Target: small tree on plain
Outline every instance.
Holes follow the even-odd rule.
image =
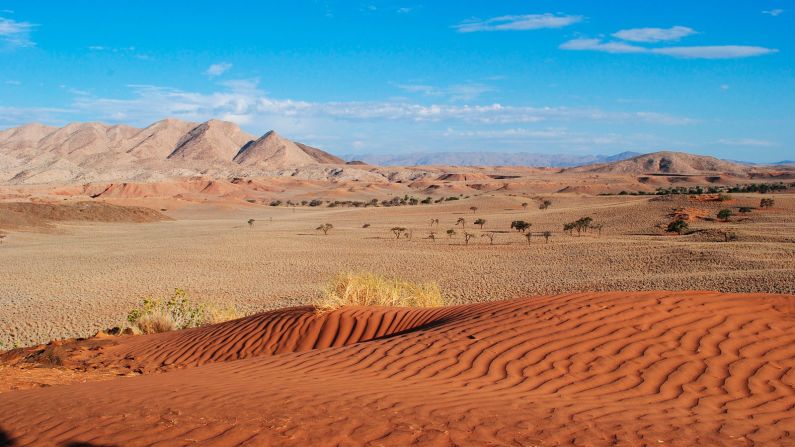
[[[552,205],[552,201],[547,199],[546,199],[542,201],[539,206],[539,209],[544,210],[548,208]]]
[[[743,214],[747,214],[751,212],[753,210],[749,207],[740,207],[739,209],[739,213]]]
[[[528,204],[529,203],[525,202],[521,204],[522,207],[525,211],[527,209],[528,205]]]
[[[322,231],[324,235],[327,235],[329,230],[330,231],[333,227],[333,225],[329,223],[326,223],[321,225],[316,228],[317,231]]]
[[[598,236],[601,236],[601,233],[603,228],[603,224],[596,224],[589,226],[593,229],[597,231]]]
[[[549,239],[552,235],[553,234],[549,231],[544,231],[542,234],[545,239],[545,243],[548,243]]]
[[[439,223],[439,219],[437,218],[431,218],[430,221],[430,226],[432,226],[436,225],[438,228]]]
[[[452,238],[456,233],[454,229],[450,229],[446,230],[446,232],[447,236],[448,234],[448,238]]]
[[[428,237],[426,237],[434,242],[435,242],[436,236],[435,238],[436,234],[435,232],[429,232]]]
[[[533,225],[528,222],[521,220],[517,220],[512,222],[510,228],[513,229],[517,230],[518,232],[523,233],[528,230],[531,226],[531,225]]]
[[[464,233],[465,245],[468,245],[469,240],[475,237],[475,235],[467,232]]]
[[[675,232],[680,235],[687,231],[689,227],[688,223],[684,220],[678,219],[669,223],[667,227],[667,231],[671,232]]]
[[[399,239],[402,234],[402,233],[406,231],[406,228],[404,227],[393,227],[389,230],[392,231],[395,235],[397,240],[398,239]]]
[[[769,208],[773,206],[774,204],[774,199],[770,198],[764,198],[760,200],[760,208]]]
[[[563,225],[563,231],[568,233],[571,237],[573,235],[573,231],[575,228],[575,224],[572,222],[571,222]]]
[[[529,232],[529,231],[524,235],[527,241],[527,242],[529,246],[531,242],[532,232]]]
[[[480,229],[482,229],[484,224],[486,223],[486,220],[482,218],[479,218],[474,221],[475,226],[476,225],[480,225]]]
[[[725,222],[729,220],[733,213],[730,209],[721,209],[717,214],[718,219],[719,219]]]
[[[456,223],[456,225],[461,225],[463,230],[465,227],[465,219],[463,217],[459,217]]]
[[[471,210],[473,214],[477,211],[478,208],[475,206],[471,206],[470,209]]]
[[[491,244],[493,245],[495,234],[494,232],[489,232],[481,234],[481,237],[485,237],[489,239],[490,243]]]
[[[253,228],[255,221],[255,219],[251,218],[253,219],[248,219],[248,221],[247,222],[250,228]]]

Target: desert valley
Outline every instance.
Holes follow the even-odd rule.
[[[269,132],[257,139],[228,122],[189,123],[171,119],[140,129],[91,123],[52,128],[35,124],[3,131],[0,269],[1,331],[0,424],[18,444],[89,442],[99,445],[214,444],[474,444],[506,445],[587,444],[747,445],[791,441],[795,392],[794,308],[790,296],[795,293],[795,166],[747,165],[675,152],[652,153],[610,163],[566,168],[432,166],[384,167],[349,161]],[[436,283],[445,307],[339,307],[325,311],[313,310],[337,275],[365,272],[420,284]],[[173,296],[234,310],[226,323],[142,336],[128,314],[146,298]]]
[[[795,55],[795,8],[786,0],[740,0],[731,2],[537,1],[296,0],[288,2],[42,2],[3,0],[0,10],[0,447],[165,447],[175,446],[462,447],[795,447]]]

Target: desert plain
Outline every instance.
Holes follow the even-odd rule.
[[[142,129],[84,123],[59,129],[35,126],[5,132],[0,209],[0,440],[7,445],[786,445],[795,443],[795,167],[750,165],[664,151],[610,163],[569,168],[425,166],[385,167],[349,162],[269,132],[259,138],[246,135],[229,122],[188,123],[167,120]],[[325,294],[324,285],[341,272],[368,272],[418,283],[436,282],[445,304],[439,307],[346,306],[321,312],[312,305]],[[127,315],[147,297],[167,297],[180,288],[195,302],[235,306],[245,316],[216,324],[143,335],[126,333]],[[576,228],[565,225],[586,218],[589,224]],[[516,221],[531,224],[517,232]]]

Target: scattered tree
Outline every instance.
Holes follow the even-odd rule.
[[[547,209],[552,205],[552,201],[547,199],[546,199],[542,201],[539,206],[539,209],[543,210]]]
[[[317,231],[321,231],[325,234],[323,235],[327,235],[328,231],[330,231],[333,227],[333,225],[329,223],[326,223],[321,225],[316,228]]]
[[[575,225],[572,221],[571,223],[567,223],[563,225],[563,231],[569,233],[570,236],[574,235],[573,234],[573,230],[575,229]]]
[[[489,232],[481,234],[481,237],[485,237],[489,239],[491,245],[492,244],[493,244],[495,236],[495,233],[493,232]]]
[[[467,232],[464,232],[465,245],[468,245],[469,240],[475,237],[475,235]]]
[[[454,229],[450,229],[446,230],[446,232],[447,236],[448,234],[448,238],[452,238],[456,233]]]
[[[677,219],[677,220],[670,222],[667,227],[667,232],[675,232],[680,235],[687,231],[689,227],[688,223],[682,219]]]
[[[736,241],[738,238],[735,232],[723,232],[724,240],[726,242]]]
[[[548,243],[549,239],[552,235],[553,234],[549,231],[544,231],[542,234],[545,239],[545,243]]]
[[[484,224],[486,223],[486,220],[482,218],[479,218],[474,221],[475,226],[476,225],[480,225],[480,229],[482,229]]]
[[[527,209],[528,205],[528,204],[529,203],[525,202],[521,204],[522,207],[525,211]]]
[[[251,218],[250,220],[249,218],[247,222],[250,228],[253,228],[255,221],[255,219]]]
[[[471,206],[469,209],[471,210],[473,214],[476,212],[478,208],[475,206]]]
[[[728,221],[731,216],[733,215],[732,211],[729,209],[721,209],[717,214],[718,219],[719,219],[723,221]]]
[[[4,234],[0,234],[0,243],[1,245],[6,237],[6,235]]]
[[[430,226],[436,225],[438,228],[439,223],[439,219],[437,218],[431,218],[430,221]]]
[[[426,237],[434,242],[435,242],[435,237],[436,233],[434,232],[429,232],[428,237]]]
[[[760,208],[769,208],[773,206],[774,204],[774,199],[770,198],[764,198],[760,200]]]
[[[525,233],[525,237],[528,243],[528,246],[531,242],[532,232],[527,231],[529,232]]]
[[[465,227],[465,219],[463,217],[459,217],[456,223],[456,225],[461,225],[463,230]]]
[[[510,228],[513,229],[517,230],[518,232],[523,233],[528,230],[531,226],[532,224],[528,222],[521,220],[517,220],[512,222]]]
[[[392,231],[395,235],[397,240],[398,239],[399,239],[402,234],[402,233],[406,231],[406,228],[404,227],[394,227],[389,231]]]
[[[597,231],[598,236],[601,236],[601,233],[603,228],[603,224],[594,224],[590,226],[593,229]]]
[[[372,225],[368,223],[364,223],[366,224],[363,224],[362,228],[368,228]]]
[[[740,207],[739,210],[740,213],[743,214],[747,214],[751,212],[752,210],[752,208],[748,207]]]

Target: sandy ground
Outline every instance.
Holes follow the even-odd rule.
[[[795,311],[793,296],[704,292],[610,292],[541,297],[432,309],[351,308],[318,314],[309,308],[288,309],[198,329],[147,336],[120,337],[102,346],[84,346],[65,356],[82,357],[84,368],[153,370],[142,376],[0,394],[0,434],[12,445],[259,445],[268,446],[341,445],[450,445],[729,446],[793,445],[795,428]]]
[[[680,236],[666,235],[658,226],[668,224],[673,209],[688,209],[692,214],[713,215],[722,207],[757,206],[760,195],[736,195],[731,203],[699,202],[678,195],[671,201],[653,200],[649,197],[550,195],[554,206],[544,211],[537,209],[537,200],[514,196],[485,194],[477,197],[437,205],[382,208],[279,208],[257,205],[192,204],[176,201],[132,200],[124,203],[163,209],[173,221],[127,224],[87,223],[61,224],[51,232],[11,232],[0,247],[0,340],[7,348],[67,337],[86,336],[121,323],[129,309],[146,295],[168,295],[175,287],[185,288],[194,299],[223,303],[233,302],[250,312],[308,303],[320,293],[321,285],[339,271],[367,270],[419,281],[438,280],[444,295],[454,304],[572,291],[645,290],[715,290],[729,292],[795,293],[795,195],[776,194],[776,207],[723,222],[694,219],[690,229],[734,231],[740,240],[728,243],[712,231]],[[601,236],[590,233],[581,237],[562,234],[561,224],[587,215],[604,225]],[[548,244],[536,234],[529,244],[523,236],[509,230],[511,220],[531,221],[534,234],[547,230],[554,233]],[[458,217],[466,218],[466,230],[478,236],[468,246],[464,245]],[[413,231],[412,239],[396,239],[389,229],[400,225]],[[335,225],[326,237],[313,229],[325,221]],[[479,234],[499,230],[492,245]],[[482,231],[471,223],[478,217],[488,220]],[[450,240],[444,232],[453,227],[459,233]],[[428,231],[436,231],[436,242],[427,239]],[[429,225],[431,217],[440,219],[438,227]],[[257,219],[252,229],[245,222],[250,218]],[[519,204],[529,202],[526,211]]]

